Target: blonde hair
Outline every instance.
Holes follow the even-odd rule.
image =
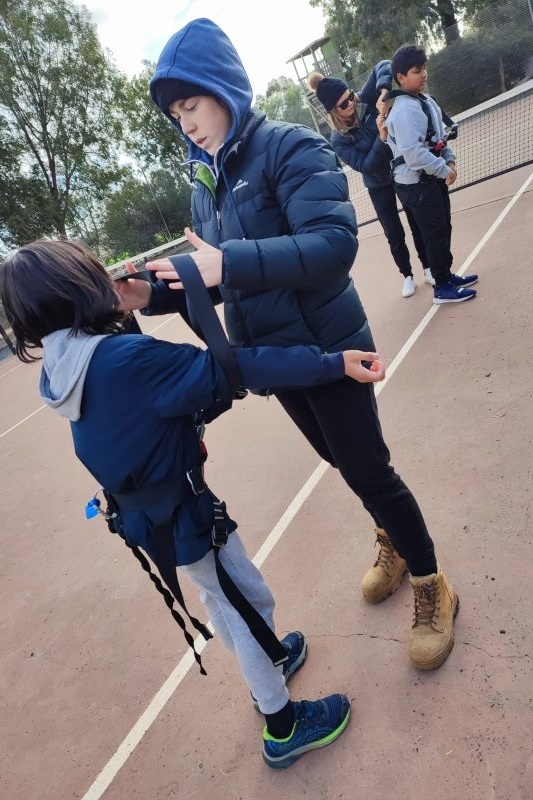
[[[349,130],[358,125],[358,118],[355,109],[352,117],[348,120],[344,118],[341,118],[335,108],[328,112],[327,114],[330,127],[335,130],[341,133],[345,133]],[[316,93],[317,87],[324,78],[322,74],[317,71],[312,71],[307,78],[307,83],[310,90],[311,91]]]

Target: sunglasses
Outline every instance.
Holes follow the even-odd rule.
[[[334,107],[337,109],[341,110],[345,110],[348,108],[349,104],[355,100],[355,95],[354,91],[351,91],[347,98],[343,101]]]

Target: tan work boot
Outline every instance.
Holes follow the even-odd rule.
[[[380,603],[397,590],[407,569],[405,561],[395,550],[388,536],[384,530],[377,528],[375,532],[380,549],[376,562],[368,571],[363,579],[361,587],[366,601],[372,603]]]
[[[453,648],[454,640],[454,620],[459,608],[459,599],[453,587],[447,580],[442,570],[438,567],[438,572],[424,577],[409,577],[413,588],[415,605],[414,618],[409,649],[410,658],[416,667],[423,670],[437,668],[444,662]]]

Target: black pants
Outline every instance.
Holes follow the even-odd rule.
[[[363,384],[345,377],[342,381],[314,388],[281,393],[277,395],[283,407],[322,459],[337,467],[345,480],[372,516],[377,526],[386,530],[396,550],[406,561],[410,573],[419,577],[436,571],[434,547],[416,500],[390,464],[390,454],[383,438],[372,384]]]
[[[451,251],[451,235],[452,231],[450,201],[448,188],[444,180],[429,176],[425,176],[423,181],[415,184],[404,184],[394,183],[395,190],[404,208],[410,212],[418,225],[422,235],[429,266],[437,286],[441,286],[449,282],[453,257]]]
[[[412,275],[412,269],[409,251],[405,241],[405,233],[398,210],[396,194],[392,185],[368,189],[369,195],[377,216],[386,236],[392,256],[401,274],[405,277]],[[411,230],[418,257],[424,269],[429,266],[425,251],[422,234],[410,210],[405,209],[406,216]]]

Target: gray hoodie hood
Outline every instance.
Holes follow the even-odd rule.
[[[100,342],[109,335],[89,335],[81,333],[73,337],[71,329],[61,329],[45,337],[42,341],[44,352],[39,387],[39,393],[44,402],[63,416],[74,422],[80,419],[82,397],[85,378],[93,353]]]

